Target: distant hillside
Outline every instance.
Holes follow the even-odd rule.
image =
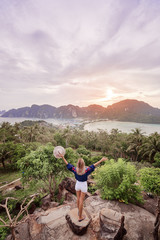
[[[160,109],[155,108],[144,102],[135,100],[124,100],[109,106],[105,108],[99,105],[91,105],[87,107],[81,107],[72,105],[62,106],[57,108],[53,106],[49,105],[32,105],[31,107],[27,107],[15,109],[11,109],[3,114],[2,117],[13,117],[36,118],[44,119],[51,118],[78,118],[101,119],[105,119],[121,121],[143,122],[144,123],[160,123]]]
[[[5,110],[0,110],[0,116],[4,114],[5,112]]]
[[[114,119],[120,121],[130,121],[134,122],[153,123],[160,123],[160,109],[156,108],[153,107],[146,103],[142,101],[132,100],[124,100],[107,107],[106,109],[105,116],[109,119]]]

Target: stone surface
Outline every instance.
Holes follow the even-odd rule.
[[[117,235],[119,231],[121,226],[121,222],[122,214],[111,209],[109,209],[103,208],[100,212],[100,218],[101,234],[101,238],[112,240],[114,240]],[[126,229],[124,232],[126,233]]]
[[[29,224],[29,228],[30,238],[33,239],[41,239],[41,233],[44,227],[44,224],[38,224],[38,222],[37,222],[35,217],[33,215],[31,218],[30,216]]]
[[[124,227],[126,228],[127,232],[126,236],[124,236],[124,240],[153,240],[153,229],[155,220],[155,216],[144,209],[139,207],[132,204],[126,204],[115,201],[102,200],[99,196],[94,196],[87,198],[85,201],[85,205],[87,209],[91,216],[91,217],[96,214],[100,214],[99,213],[102,208],[111,209],[125,216],[125,223]]]
[[[73,194],[64,188],[61,192],[61,200],[63,197],[65,201],[72,202],[76,202],[77,201],[77,197]]]
[[[88,191],[85,195],[85,199],[86,199],[91,196],[93,195],[89,192]]]
[[[44,197],[43,197],[41,201],[42,201],[42,206],[40,207],[44,210],[47,210],[50,206],[51,201],[51,197],[50,194],[48,195]]]
[[[59,203],[57,202],[52,201],[50,204],[50,208],[54,208],[59,206]]]
[[[76,193],[75,188],[75,186],[76,180],[72,178],[66,177],[59,185],[59,194],[65,187],[65,189],[74,194]]]
[[[155,215],[156,215],[156,211],[158,199],[158,197],[154,196],[152,198],[152,194],[151,196],[146,193],[147,192],[142,192],[143,197],[144,201],[144,202],[143,204],[139,204],[140,207],[145,209],[151,213]]]
[[[16,240],[26,240],[30,239],[29,228],[28,222],[24,222],[26,223],[22,223],[16,227],[15,231],[16,235]],[[6,239],[7,240],[12,240],[12,238],[10,234]]]
[[[84,210],[83,211],[82,215],[86,217],[85,218],[83,221],[79,222],[78,219],[78,210],[79,209],[75,208],[71,210],[67,213],[66,218],[67,221],[70,227],[74,233],[78,235],[82,235],[86,233],[88,227],[91,221],[91,218],[88,213]]]
[[[100,212],[103,213],[103,217],[106,216],[108,212],[114,211],[116,218],[111,220],[118,221],[121,214],[125,216],[125,222],[124,226],[128,233],[124,236],[123,240],[153,240],[153,233],[155,218],[155,216],[144,209],[139,207],[132,204],[126,204],[115,201],[102,200],[99,196],[91,196],[86,199],[84,203],[84,210],[89,214],[92,219],[91,223],[89,225],[85,234],[81,236],[75,234],[71,229],[65,217],[70,211],[76,207],[76,202],[67,202],[67,204],[58,206],[59,207],[50,208],[46,211],[37,208],[31,216],[31,221],[29,223],[21,224],[16,228],[18,240],[58,240],[102,240],[107,238],[101,234],[100,217],[99,219]],[[83,221],[80,223],[83,224]]]
[[[40,224],[45,224],[51,229],[53,229],[59,227],[60,225],[64,225],[66,222],[65,216],[69,211],[71,208],[71,206],[67,205],[63,206],[60,206],[56,208],[50,209],[49,210],[45,212],[45,214],[39,217],[37,221]]]

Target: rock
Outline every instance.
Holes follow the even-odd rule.
[[[98,189],[91,195],[94,196],[98,196],[96,195],[100,196],[100,190]]]
[[[30,238],[36,240],[34,239],[40,240],[41,238],[41,233],[44,227],[44,225],[42,224],[38,224],[38,223],[33,215],[31,218],[30,216],[29,225]]]
[[[23,189],[22,185],[17,185],[14,187],[16,191],[17,190]]]
[[[91,196],[93,195],[89,192],[88,191],[85,195],[85,199],[86,199]]]
[[[60,201],[63,197],[64,199],[64,200],[69,202],[71,201],[76,202],[76,196],[72,194],[76,194],[75,187],[76,180],[72,178],[67,177],[59,184],[59,188],[58,201]],[[91,195],[88,191],[85,196],[85,199],[91,196]]]
[[[59,207],[50,208],[46,211],[37,208],[35,212],[34,210],[33,218],[29,224],[29,227],[22,227],[21,236],[19,231],[16,236],[22,237],[18,240],[30,240],[28,239],[37,240],[69,240],[100,240],[105,239],[104,236],[106,235],[101,235],[101,231],[100,218],[99,219],[100,212],[103,213],[103,218],[105,215],[105,211],[114,212],[116,216],[120,216],[115,219],[119,224],[119,217],[124,214],[125,218],[124,226],[127,230],[127,234],[123,238],[123,240],[153,240],[153,232],[154,228],[155,216],[144,209],[139,207],[132,204],[126,204],[115,201],[102,200],[99,196],[92,196],[87,198],[84,202],[84,209],[88,217],[92,219],[92,220],[88,226],[86,233],[82,236],[76,235],[70,228],[69,222],[73,217],[69,214],[72,209],[76,207],[76,202],[67,202],[67,204],[58,206]],[[67,217],[68,214],[68,220],[66,220],[65,216]],[[77,224],[83,224],[83,220],[82,222]],[[78,213],[76,211],[74,215]],[[119,238],[115,239],[119,240]],[[102,220],[102,213],[101,218]],[[105,223],[105,221],[102,222]]]
[[[71,201],[75,202],[76,200],[76,196],[72,194],[75,194],[76,193],[75,188],[75,183],[76,183],[75,179],[67,177],[59,184],[59,188],[58,201],[61,201],[63,199],[66,201]]]
[[[100,232],[100,224],[99,215],[94,215],[92,216],[92,220],[91,225],[93,226],[91,226],[94,232],[96,233]]]
[[[139,207],[140,205],[140,207],[145,209],[149,212],[155,215],[156,215],[156,211],[158,199],[155,195],[154,197],[149,195],[147,195],[149,194],[143,191],[142,193],[144,201],[144,203],[142,204],[138,204]]]
[[[26,222],[19,224],[15,229],[16,236],[16,240],[29,240],[30,238],[29,230],[29,226],[28,222]],[[12,238],[10,234],[6,239],[7,240],[12,240]]]
[[[115,201],[102,200],[99,196],[94,196],[87,198],[85,201],[85,206],[89,213],[90,213],[91,217],[99,214],[99,213],[102,208],[109,209],[113,210],[125,216],[125,229],[127,230],[127,234],[124,236],[124,240],[142,240],[140,239],[147,240],[153,240],[153,233],[155,218],[155,216],[144,209],[132,204],[126,204]]]
[[[73,194],[67,190],[65,189],[64,188],[59,196],[58,194],[58,199],[59,201],[63,199],[68,202],[76,202],[77,201],[77,197]]]
[[[59,203],[57,202],[52,201],[50,204],[50,208],[54,208],[59,206]]]
[[[117,236],[121,226],[121,222],[122,216],[119,212],[113,211],[115,210],[103,208],[100,212],[100,218],[101,234],[101,238],[112,240],[116,239]],[[119,236],[118,240],[123,239],[123,235],[127,234],[126,233],[126,231],[124,228],[124,233],[121,238]]]
[[[70,227],[74,233],[78,235],[82,235],[86,233],[88,227],[91,221],[91,217],[87,214],[88,213],[84,211],[86,210],[83,210],[83,214],[85,217],[85,219],[81,222],[78,221],[78,210],[79,209],[75,208],[71,210],[67,213],[66,218],[67,221]]]
[[[32,202],[28,211],[29,213],[30,214],[34,214],[32,213],[36,210],[36,206],[34,202]]]
[[[37,220],[38,223],[41,224],[45,224],[45,228],[43,229],[43,233],[40,233],[46,236],[42,239],[49,240],[54,240],[58,239],[59,240],[63,240],[72,239],[73,234],[69,227],[65,218],[65,215],[70,211],[71,207],[71,205],[61,205],[56,208],[52,209],[48,209],[47,211],[43,213],[43,216],[40,216]],[[37,240],[39,240],[38,238]]]
[[[76,180],[72,178],[66,177],[59,185],[59,193],[61,193],[61,192],[64,188],[70,192],[74,194],[76,194],[75,187]]]
[[[42,206],[41,206],[43,210],[47,210],[49,207],[51,202],[51,198],[50,194],[42,198]]]
[[[58,206],[60,204],[57,202],[52,201],[51,203],[51,198],[50,194],[42,198],[42,204],[41,208],[45,211],[50,208],[53,208]]]
[[[37,221],[40,224],[45,224],[51,229],[53,229],[59,227],[59,226],[64,224],[66,223],[65,216],[69,211],[70,211],[71,207],[70,205],[62,205],[64,206],[60,206],[56,208],[50,209],[46,211],[45,210],[45,215],[40,216]]]

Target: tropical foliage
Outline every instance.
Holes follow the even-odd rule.
[[[126,203],[131,202],[142,202],[141,191],[140,187],[137,183],[136,169],[132,164],[128,163],[127,163],[121,159],[118,159],[118,161],[111,160],[104,165],[99,168],[95,176],[95,178],[97,181],[97,187],[100,189],[102,198],[111,200],[116,199],[120,201],[122,201]]]
[[[80,155],[89,156],[89,151],[100,151],[104,155],[105,153],[108,157],[116,159],[120,158],[124,158],[129,161],[138,162],[150,162],[151,164],[155,163],[155,159],[157,162],[157,154],[160,153],[160,134],[156,133],[147,136],[138,129],[133,129],[131,133],[127,134],[122,132],[117,129],[113,129],[109,134],[107,131],[91,132],[81,130],[77,128],[65,127],[67,128],[56,128],[51,125],[44,122],[25,121],[25,122],[12,125],[8,123],[3,123],[0,127],[0,161],[5,168],[5,163],[10,163],[16,167],[16,161],[24,155],[33,149],[34,151],[40,145],[44,145],[50,142],[53,146],[60,145],[66,148],[71,147],[78,150]],[[85,152],[88,151],[87,155]]]
[[[144,188],[147,191],[153,193],[157,195],[160,195],[160,168],[144,168],[139,171],[140,173],[140,180],[141,184]]]
[[[34,192],[38,192],[44,196],[44,192],[50,192],[52,198],[57,201],[56,197],[59,182],[66,176],[74,176],[65,167],[62,159],[55,159],[53,155],[54,146],[61,145],[66,148],[66,159],[71,163],[75,165],[78,158],[81,157],[85,160],[86,167],[100,160],[105,154],[111,160],[98,167],[92,175],[96,179],[97,184],[89,187],[91,194],[99,187],[103,199],[116,199],[125,203],[142,201],[141,194],[141,185],[145,191],[153,192],[152,193],[160,196],[160,134],[156,133],[147,136],[138,129],[133,129],[129,134],[123,133],[117,129],[113,129],[109,134],[107,131],[89,132],[82,129],[67,127],[55,127],[43,121],[26,121],[12,125],[6,122],[0,125],[0,174],[7,174],[12,172],[15,177],[22,175],[22,179],[25,184],[23,189],[0,197],[0,203],[6,196],[12,196],[18,198],[20,202]],[[0,238],[5,238],[7,231],[0,228]],[[0,182],[4,178],[1,177]]]
[[[57,187],[57,179],[62,179],[64,175],[64,171],[68,170],[64,166],[63,160],[61,159],[56,159],[53,154],[53,148],[52,144],[47,144],[46,146],[42,146],[40,147],[36,150],[31,152],[23,158],[18,161],[18,165],[20,169],[22,172],[22,178],[23,182],[31,181],[35,181],[36,182],[40,180],[44,182],[46,190],[47,188],[51,194],[51,198],[53,198],[55,191]],[[74,151],[70,148],[66,150],[66,155],[69,160],[70,158],[70,162],[73,163],[74,155]]]

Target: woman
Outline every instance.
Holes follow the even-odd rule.
[[[81,158],[79,158],[77,164],[77,168],[72,165],[73,164],[68,163],[66,159],[65,159],[63,155],[60,155],[62,159],[63,159],[66,164],[68,170],[72,171],[75,175],[76,181],[77,179],[75,187],[77,198],[77,204],[78,210],[79,222],[83,221],[85,218],[85,216],[82,216],[83,204],[84,199],[88,189],[87,183],[87,179],[88,175],[92,173],[97,165],[104,161],[108,160],[108,158],[103,157],[103,158],[94,164],[86,168],[84,160]]]

